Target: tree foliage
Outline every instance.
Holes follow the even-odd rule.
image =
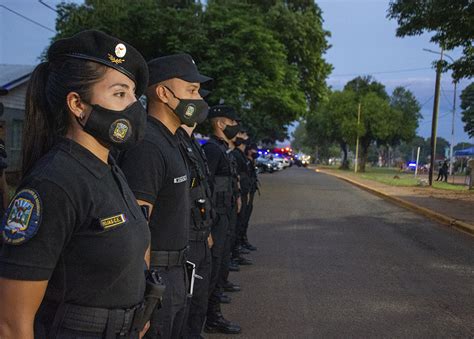
[[[85,29],[96,28],[125,40],[137,48],[147,60],[160,56],[177,53],[188,53],[192,55],[202,72],[214,78],[211,95],[207,99],[211,105],[224,102],[235,106],[247,127],[256,138],[268,142],[284,139],[287,135],[287,125],[317,106],[326,93],[325,81],[331,69],[323,58],[323,54],[329,47],[327,40],[329,33],[322,28],[321,10],[314,2],[305,0],[230,1],[226,0],[208,0],[205,7],[199,1],[185,0],[144,0],[136,1],[114,0],[85,0],[83,4],[65,3],[59,4],[56,28],[58,33],[54,39],[70,36]]]
[[[470,0],[392,0],[389,5],[388,14],[388,18],[397,20],[399,26],[396,34],[400,37],[419,35],[425,32],[435,32],[430,41],[439,44],[443,49],[450,50],[460,46],[463,50],[463,55],[452,64],[444,66],[452,70],[454,79],[467,78],[471,78],[474,74],[474,49],[473,45],[474,35],[474,2]]]
[[[474,83],[469,84],[462,92],[460,98],[461,98],[462,120],[464,123],[464,129],[467,134],[472,138],[474,138]]]
[[[325,146],[334,143],[340,145],[343,155],[342,168],[348,168],[348,150],[355,145],[357,137],[359,137],[360,154],[360,170],[364,171],[371,147],[394,146],[398,145],[402,142],[409,142],[415,137],[419,119],[421,118],[420,107],[413,94],[408,90],[402,87],[396,88],[390,97],[386,92],[384,85],[367,76],[368,77],[358,77],[348,82],[342,91],[337,91],[330,94],[328,100],[322,103],[317,111],[307,118],[307,135],[317,146]],[[358,108],[359,104],[361,111],[359,125],[357,122]]]

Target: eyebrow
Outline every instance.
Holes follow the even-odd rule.
[[[201,87],[199,85],[191,84],[187,87],[190,88],[194,88],[195,89]]]
[[[116,84],[112,84],[112,85],[108,87],[111,88],[117,86],[123,87],[127,89],[131,88],[130,87],[130,86],[124,83],[114,83]]]

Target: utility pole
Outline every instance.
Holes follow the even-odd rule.
[[[454,152],[453,150],[454,144],[454,131],[455,119],[456,101],[456,97],[457,81],[454,81],[454,95],[453,99],[452,118],[452,126],[451,137],[450,154],[449,173],[451,177],[453,174]]]
[[[361,103],[359,103],[358,106],[358,113],[357,126],[357,130],[356,147],[355,164],[354,173],[357,173],[358,169],[358,160],[359,142],[359,129],[360,121],[361,107]]]
[[[439,104],[440,84],[442,67],[443,53],[443,49],[441,49],[441,54],[440,59],[437,64],[436,71],[436,76],[435,89],[433,109],[432,123],[431,138],[431,155],[429,173],[429,185],[432,186],[436,151],[437,127],[438,114]]]

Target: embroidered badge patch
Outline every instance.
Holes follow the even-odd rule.
[[[187,108],[185,113],[184,115],[189,118],[194,114],[195,110],[195,106],[192,104],[190,104]]]
[[[110,217],[99,219],[100,225],[104,230],[116,227],[126,222],[127,218],[125,214],[120,214],[118,215],[112,216]]]
[[[109,133],[112,140],[119,143],[125,142],[129,137],[130,135],[131,127],[129,121],[125,119],[118,119],[111,125]]]
[[[5,214],[2,224],[2,237],[4,242],[8,244],[17,245],[21,244],[32,238],[37,232],[41,223],[42,207],[41,201],[39,195],[33,190],[29,189],[25,189],[18,192],[10,204]]]
[[[187,175],[185,175],[180,177],[174,178],[174,183],[177,184],[187,181]]]

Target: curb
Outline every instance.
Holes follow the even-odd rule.
[[[470,234],[470,235],[474,235],[474,225],[470,224],[442,214],[433,211],[402,199],[392,196],[373,188],[356,181],[340,175],[322,170],[316,169],[312,169],[315,171],[336,177],[362,189],[388,200],[392,201],[398,205],[425,216],[431,219]]]

